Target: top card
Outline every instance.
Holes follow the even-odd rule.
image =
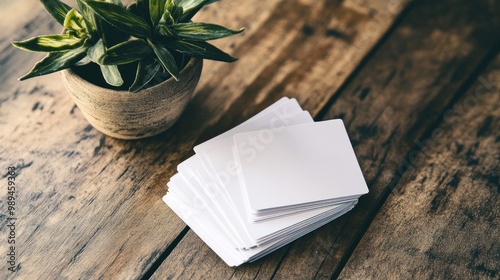
[[[234,135],[237,161],[239,162],[242,187],[247,198],[248,205],[253,215],[268,211],[276,212],[282,209],[299,208],[311,204],[322,202],[335,204],[354,199],[369,192],[342,120],[338,119],[313,123],[241,133]]]

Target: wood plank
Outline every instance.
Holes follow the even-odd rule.
[[[356,208],[348,215],[319,231],[308,239],[300,240],[295,244],[281,264],[275,275],[279,280],[303,273],[322,279],[337,275],[356,243],[370,222],[374,214],[400,174],[401,159],[415,146],[415,141],[425,136],[442,112],[455,97],[460,94],[463,86],[469,83],[468,79],[491,58],[489,53],[496,53],[499,40],[493,36],[500,27],[500,18],[491,16],[478,20],[477,14],[491,15],[500,10],[500,4],[486,1],[476,1],[463,6],[461,1],[440,1],[439,4],[431,1],[417,2],[390,39],[373,55],[374,59],[365,65],[364,69],[335,102],[324,118],[343,117],[370,190],[370,194],[362,198]],[[308,271],[301,271],[300,267],[307,267]]]
[[[330,110],[321,118],[327,119],[340,117],[344,119],[371,191],[368,196],[363,197],[353,212],[333,222],[289,246],[253,264],[244,265],[236,269],[227,268],[206,246],[192,246],[202,242],[193,234],[187,234],[159,268],[153,278],[188,278],[202,274],[204,278],[268,278],[273,276],[279,279],[290,279],[329,278],[337,273],[350,253],[351,247],[360,236],[371,219],[370,213],[377,210],[398,170],[401,155],[407,154],[414,145],[414,140],[424,136],[433,126],[440,114],[475,72],[493,50],[497,41],[494,35],[500,26],[499,20],[494,17],[477,18],[476,14],[489,14],[500,9],[499,5],[481,1],[466,4],[455,1],[442,1],[438,3],[423,1],[415,4],[392,35],[378,49],[360,71],[337,96]]]
[[[340,276],[346,279],[389,278],[463,278],[472,279],[487,278],[498,279],[500,268],[500,236],[498,232],[500,212],[500,84],[500,56],[498,56],[489,69],[480,75],[474,84],[463,97],[444,113],[441,125],[433,130],[430,136],[421,147],[416,147],[414,155],[406,158],[409,170],[401,179],[372,223],[343,270]]]
[[[157,137],[138,141],[122,141],[107,137],[90,127],[64,90],[57,74],[46,76],[21,83],[15,80],[41,57],[13,49],[9,41],[47,33],[57,33],[61,28],[41,9],[28,9],[20,9],[18,17],[30,20],[12,23],[19,27],[0,34],[0,64],[3,70],[0,75],[0,130],[0,160],[4,176],[8,166],[15,165],[18,171],[18,246],[19,262],[18,271],[7,276],[14,278],[70,278],[75,275],[84,278],[137,278],[146,273],[160,257],[184,233],[185,225],[160,200],[166,189],[165,184],[174,173],[178,163],[192,154],[192,146],[211,136],[229,128],[259,111],[285,94],[297,98],[313,113],[318,112],[383,34],[399,10],[399,6],[395,7],[389,17],[381,20],[382,27],[367,36],[363,34],[365,24],[374,21],[370,11],[356,7],[356,1],[319,2],[315,1],[283,1],[274,0],[258,4],[223,1],[203,10],[196,20],[213,22],[235,28],[245,26],[248,30],[243,34],[216,43],[241,59],[235,64],[207,62],[196,94],[178,124],[169,131]],[[0,254],[7,251],[6,243],[0,243]],[[11,11],[0,10],[0,19]],[[0,205],[4,210],[6,201],[2,199]],[[323,80],[324,76],[332,77],[331,81]],[[5,235],[6,228],[1,228],[0,234]],[[350,46],[347,53],[341,46]],[[384,1],[377,1],[373,7]]]

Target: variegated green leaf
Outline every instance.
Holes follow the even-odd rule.
[[[155,26],[159,23],[159,22],[164,12],[166,0],[149,0],[149,12],[151,21],[154,27]]]
[[[183,13],[181,17],[179,18],[178,22],[189,22],[192,18],[199,10],[205,6],[215,2],[218,2],[220,0],[183,0],[185,1],[180,1],[179,6],[183,9]]]
[[[110,64],[117,65],[126,64],[137,61],[147,56],[152,52],[151,48],[145,41],[141,40],[133,40],[125,42],[116,45],[106,50],[105,54],[101,56],[99,62],[102,64],[108,65]]]
[[[103,19],[120,30],[126,33],[139,38],[145,38],[151,36],[151,30],[149,24],[145,20],[122,7],[111,3],[94,1],[84,0],[91,8],[93,11]]]
[[[165,10],[161,18],[158,26],[156,27],[163,25],[171,25],[175,23],[175,19],[174,18],[170,12],[169,10]]]
[[[71,9],[71,7],[62,2],[58,0],[41,0],[41,2],[52,17],[62,25],[64,25],[64,22],[67,14]]]
[[[183,1],[179,1],[179,7],[180,5],[183,9],[185,13],[195,10],[212,3],[220,1],[218,0],[181,0]]]
[[[182,18],[183,12],[182,8],[178,7],[176,10],[175,8],[173,12],[171,12],[171,13],[173,20],[174,18],[174,23],[178,23],[182,21],[180,21],[181,16]]]
[[[104,78],[107,83],[113,86],[119,87],[119,86],[123,85],[124,82],[119,71],[118,66],[114,65],[100,65],[100,68]]]
[[[166,0],[165,5],[165,10],[168,11],[173,11],[174,7],[175,9],[175,5],[176,5],[174,0]]]
[[[77,4],[80,11],[86,24],[87,29],[91,35],[92,34],[101,33],[98,29],[98,24],[96,20],[94,12],[86,5],[84,4],[82,0],[77,0]]]
[[[87,47],[81,46],[82,47],[65,51],[49,53],[47,56],[37,63],[29,73],[25,75],[20,78],[21,81],[30,78],[34,77],[48,74],[64,69],[68,68],[78,61],[83,58],[86,54]]]
[[[84,30],[86,27],[84,20],[82,16],[79,12],[74,9],[71,9],[68,13],[65,19],[64,23],[64,27],[69,30],[80,31],[80,30]]]
[[[81,46],[84,42],[85,38],[78,38],[70,35],[64,34],[59,34],[55,35],[50,35],[34,37],[24,41],[19,41],[11,43],[20,49],[37,52],[55,52],[62,51],[75,48]]]
[[[161,24],[157,27],[157,32],[161,35],[167,37],[172,37],[176,35],[172,31],[167,25]]]
[[[202,41],[212,40],[226,37],[243,32],[245,29],[232,30],[222,26],[214,24],[202,23],[182,23],[171,26],[170,29],[176,33],[177,37],[184,39]]]
[[[219,61],[229,62],[233,62],[238,60],[214,46],[206,42],[195,41],[173,40],[169,40],[164,42],[168,47],[173,49],[183,54],[190,56],[207,59]]]
[[[166,71],[170,73],[174,78],[176,80],[178,80],[178,77],[179,71],[174,58],[173,56],[168,49],[164,46],[156,42],[149,42],[152,47],[154,52],[158,58],[160,62]]]
[[[136,77],[133,83],[129,89],[130,92],[135,92],[141,89],[153,79],[161,67],[160,63],[156,60],[148,57],[140,60],[137,67]]]
[[[172,24],[177,22],[177,21],[183,14],[183,8],[179,5],[173,0],[167,0],[167,2],[165,4],[165,9],[164,15],[165,19],[171,18],[172,20]],[[168,14],[167,12],[168,10]]]

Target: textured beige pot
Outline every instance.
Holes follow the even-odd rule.
[[[199,80],[202,68],[202,59],[192,58],[180,73],[179,82],[171,78],[155,86],[134,93],[121,90],[115,90],[99,87],[83,79],[71,70],[62,70],[62,79],[67,90],[90,124],[103,133],[116,138],[125,139],[138,139],[156,135],[170,128],[178,119],[184,110]]]

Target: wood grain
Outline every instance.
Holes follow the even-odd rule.
[[[397,179],[405,171],[401,161],[415,146],[415,141],[425,137],[442,113],[476,74],[476,70],[484,67],[484,62],[491,59],[488,53],[497,53],[498,39],[493,36],[500,27],[499,18],[486,15],[481,21],[477,21],[477,14],[491,15],[500,9],[499,4],[486,1],[476,1],[467,5],[459,5],[459,1],[440,1],[438,5],[423,1],[416,3],[385,44],[380,47],[356,78],[345,88],[324,118],[342,117],[345,122],[370,190],[350,214],[328,225],[310,237],[296,242],[282,262],[275,275],[279,279],[286,279],[299,274],[322,279],[337,276],[360,237]],[[299,267],[308,267],[305,271]]]
[[[470,4],[457,10],[458,1],[443,1],[438,5],[431,5],[430,1],[415,4],[396,29],[378,49],[360,71],[335,97],[332,107],[321,118],[343,117],[370,188],[370,194],[363,198],[352,213],[297,241],[292,245],[253,264],[244,265],[236,269],[229,268],[205,247],[192,246],[202,242],[193,234],[186,235],[156,272],[154,279],[175,278],[187,279],[202,275],[207,278],[246,278],[309,279],[314,277],[322,279],[334,276],[341,270],[344,259],[348,258],[352,247],[375,211],[391,187],[391,181],[398,172],[401,156],[410,152],[415,140],[425,136],[448,105],[460,92],[463,86],[488,57],[488,53],[494,50],[497,40],[492,36],[500,26],[498,19],[485,18],[478,22],[476,14],[498,10],[498,6],[490,6],[487,1]],[[422,17],[429,19],[423,22]]]
[[[401,20],[395,20],[407,4],[399,0],[291,1],[225,1],[207,6],[194,20],[212,22],[234,28],[246,27],[244,34],[214,42],[241,60],[231,65],[205,60],[203,73],[194,97],[179,122],[170,130],[156,137],[138,141],[123,141],[106,137],[88,124],[63,87],[57,74],[20,83],[15,79],[28,71],[41,56],[22,52],[11,47],[9,41],[46,33],[58,33],[61,27],[46,14],[37,0],[0,2],[0,144],[0,184],[4,186],[7,167],[13,165],[18,169],[18,271],[12,275],[0,270],[0,278],[31,279],[92,279],[96,278],[135,279],[147,276],[160,266],[152,278],[234,278],[323,279],[338,275],[387,195],[398,182],[417,186],[414,179],[405,177],[404,158],[416,147],[415,139],[424,140],[432,131],[442,115],[464,92],[496,52],[499,24],[499,3],[491,1],[415,1]],[[282,96],[294,97],[318,119],[343,118],[346,124],[371,192],[363,198],[353,212],[261,260],[235,269],[229,268],[161,201],[167,182],[180,162],[191,155],[193,146],[232,127],[263,109]],[[453,233],[440,224],[433,229],[443,235],[429,249],[428,267],[434,268],[456,256],[458,264],[470,262],[480,276],[489,276],[496,267],[490,261],[487,246],[475,242],[469,247],[478,249],[462,259],[462,250],[451,245],[439,248]],[[477,145],[465,139],[459,158],[471,149],[468,168],[452,165],[463,172],[460,183],[484,179],[468,177],[468,170],[489,174],[480,167],[491,163],[479,160],[492,138],[489,129],[498,123],[498,115],[470,116],[471,128],[481,122]],[[434,194],[430,185],[425,194],[437,197],[434,216],[443,215],[443,223],[452,221],[454,206],[474,207],[479,200],[458,204],[451,200],[463,198],[462,190],[450,192],[445,188],[454,175],[450,171]],[[472,232],[495,227],[478,221],[479,230],[471,227],[476,224],[471,219],[464,226]],[[363,264],[355,257],[343,276],[355,275],[348,269]],[[5,191],[0,194],[0,209],[6,209]],[[0,241],[0,255],[4,256],[7,250],[6,243]],[[443,147],[443,159],[451,148]],[[0,236],[6,236],[6,228],[1,227]],[[463,234],[458,240],[467,240]]]
[[[415,156],[407,158],[410,170],[402,178],[395,188],[363,237],[340,276],[345,279],[412,278],[426,279],[433,278],[443,279],[448,278],[474,279],[485,278],[498,279],[500,267],[500,236],[498,231],[500,212],[500,55],[485,72],[481,74],[465,96],[461,98],[446,112],[440,126],[434,129],[431,135],[422,146],[415,149]]]
[[[10,47],[10,40],[19,39],[47,33],[59,33],[60,27],[42,9],[34,8],[37,1],[26,1],[18,17],[30,20],[12,22],[16,27],[0,39],[0,64],[3,70],[0,79],[2,86],[0,98],[1,129],[0,142],[9,144],[0,146],[1,165],[4,170],[13,164],[19,170],[18,215],[22,220],[18,228],[19,258],[18,272],[7,275],[13,278],[70,278],[76,276],[83,278],[137,278],[145,274],[164,252],[168,252],[178,238],[183,236],[185,225],[160,200],[166,189],[165,184],[179,162],[190,155],[195,144],[231,127],[259,111],[284,95],[297,98],[313,113],[319,111],[387,29],[392,19],[384,23],[384,28],[365,38],[358,29],[374,19],[368,11],[343,6],[339,2],[289,1],[267,1],[260,4],[224,2],[209,6],[200,13],[196,20],[214,22],[234,28],[242,26],[248,28],[243,35],[216,42],[218,46],[241,58],[236,64],[207,62],[196,94],[177,125],[171,130],[157,137],[145,140],[129,142],[108,138],[89,126],[60,83],[58,74],[19,83],[16,79],[28,70],[42,55],[28,54]],[[0,254],[7,252],[6,243],[0,243]],[[355,41],[357,46],[346,53],[342,46],[353,46]],[[3,210],[6,202],[2,193],[1,205]],[[317,16],[330,5],[328,12]],[[0,234],[5,235],[5,228],[1,228]],[[326,74],[333,79],[322,79]],[[3,10],[0,18],[9,10]]]

